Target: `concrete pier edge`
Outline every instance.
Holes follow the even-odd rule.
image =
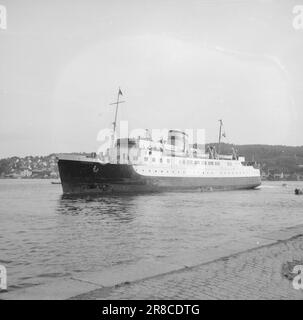
[[[303,224],[263,234],[249,238],[233,240],[216,247],[202,250],[197,256],[185,256],[181,258],[177,258],[173,261],[168,262],[148,261],[140,261],[135,264],[124,266],[117,266],[105,270],[93,272],[83,272],[68,277],[56,279],[43,284],[10,291],[8,286],[8,292],[0,292],[0,300],[49,300],[55,300],[74,299],[93,291],[102,289],[106,290],[110,288],[153,278],[172,273],[179,272],[217,261],[235,256],[264,247],[272,246],[280,242],[285,242],[303,235]]]

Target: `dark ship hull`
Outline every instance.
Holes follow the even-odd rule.
[[[93,161],[84,161],[59,159],[58,164],[61,181],[64,194],[77,194],[94,193],[101,194],[124,193],[156,192],[171,191],[199,191],[222,190],[249,189],[255,188],[261,184],[261,177],[188,177],[156,176],[147,176],[138,174],[132,165],[126,164],[104,164]]]

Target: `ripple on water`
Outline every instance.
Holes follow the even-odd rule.
[[[169,193],[146,195],[66,197],[61,197],[61,185],[51,185],[48,181],[42,180],[22,181],[18,180],[6,181],[0,180],[0,263],[8,267],[10,290],[33,285],[50,278],[59,278],[76,272],[100,270],[117,265],[133,264],[143,260],[159,260],[167,262],[180,258],[187,254],[193,257],[208,248],[218,247],[225,242],[287,227],[302,223],[302,197],[296,197],[293,193],[296,183],[288,183],[288,187],[282,187],[280,183],[267,183],[259,190],[249,190],[226,192]]]

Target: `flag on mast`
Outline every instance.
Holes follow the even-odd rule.
[[[118,95],[122,95],[123,96],[121,89],[119,87],[119,91]]]
[[[221,126],[222,130],[223,128],[221,136],[222,137],[226,138],[226,134],[223,122],[224,121],[220,120]]]

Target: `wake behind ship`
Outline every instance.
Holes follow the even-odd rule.
[[[113,138],[112,147],[97,155],[91,156],[63,155],[59,156],[58,163],[60,177],[64,194],[77,194],[90,193],[105,194],[173,191],[197,191],[220,190],[249,189],[255,188],[261,184],[260,169],[254,164],[245,162],[244,157],[238,156],[234,149],[231,155],[222,155],[211,146],[205,153],[196,146],[189,146],[187,133],[177,130],[169,130],[167,139],[158,142],[153,140],[148,135],[144,137],[117,139]],[[116,127],[117,112],[121,91],[119,89],[114,126],[114,134]],[[219,147],[220,145],[222,120],[220,122]]]

